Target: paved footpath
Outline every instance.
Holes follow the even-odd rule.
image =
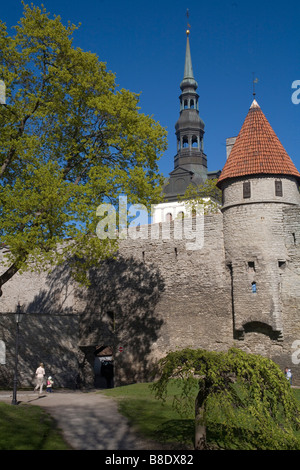
[[[144,440],[140,438],[131,430],[127,421],[117,410],[117,404],[114,400],[96,392],[85,392],[77,391],[71,392],[59,391],[51,393],[44,393],[39,397],[38,393],[19,391],[16,398],[20,402],[40,406],[52,415],[58,424],[63,433],[65,439],[71,446],[74,450],[144,450],[161,449],[152,442]],[[12,392],[2,392],[0,394],[0,401],[12,402]]]

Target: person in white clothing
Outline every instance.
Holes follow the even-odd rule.
[[[43,363],[41,363],[39,367],[36,369],[36,373],[35,373],[37,381],[37,384],[34,390],[35,392],[38,388],[40,389],[39,393],[41,394],[42,393],[44,381],[45,371]]]

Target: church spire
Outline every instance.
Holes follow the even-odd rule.
[[[164,189],[165,196],[165,200],[170,201],[178,200],[178,195],[183,196],[187,188],[191,183],[196,186],[202,184],[207,178],[207,158],[204,152],[203,138],[205,125],[199,114],[199,96],[197,92],[198,85],[194,77],[192,65],[189,37],[190,33],[189,24],[186,33],[187,37],[186,42],[186,48],[184,72],[184,76],[180,86],[181,90],[180,101],[180,114],[175,126],[175,132],[177,140],[177,153],[174,158],[174,170],[170,173],[170,177],[167,184]]]
[[[194,78],[192,66],[192,62],[191,57],[189,39],[189,32],[187,33],[187,37],[186,52],[185,61],[184,78]]]
[[[187,37],[186,48],[185,61],[184,72],[184,76],[182,81],[180,85],[181,90],[183,91],[185,87],[192,87],[196,90],[198,86],[197,82],[194,78],[192,63],[191,55],[189,37],[190,31],[188,28],[186,31]]]
[[[184,76],[180,86],[182,92],[180,96],[180,116],[175,126],[177,141],[177,154],[174,161],[174,166],[183,168],[194,173],[195,183],[200,184],[207,178],[207,163],[203,148],[204,124],[199,115],[199,96],[196,91],[198,86],[193,73],[190,45],[189,39],[190,31],[188,28],[186,32],[187,35]]]

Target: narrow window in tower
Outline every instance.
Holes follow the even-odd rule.
[[[194,148],[198,148],[198,137],[194,135],[192,138],[192,147]]]
[[[190,108],[193,109],[194,109],[194,101],[192,98],[190,101]]]
[[[283,260],[278,260],[278,267],[283,270],[284,270],[286,266],[286,262]]]
[[[275,195],[278,196],[282,197],[283,195],[282,185],[282,181],[275,181]]]
[[[186,136],[184,136],[183,139],[182,143],[183,141],[183,148],[188,148],[189,144],[188,143],[188,137]]]
[[[188,109],[188,100],[184,100],[184,109]]]
[[[257,289],[256,282],[252,282],[252,293],[256,293],[257,291]]]
[[[256,262],[250,261],[248,263],[248,271],[251,272],[255,272],[255,263]]]
[[[243,185],[243,198],[250,198],[251,196],[251,189],[250,182],[244,182]]]

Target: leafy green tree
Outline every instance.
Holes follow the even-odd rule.
[[[300,411],[290,385],[278,365],[268,359],[258,355],[248,354],[236,348],[232,348],[227,352],[213,352],[187,349],[170,353],[160,361],[158,370],[159,378],[152,386],[157,398],[164,400],[166,396],[169,380],[177,380],[181,388],[181,393],[174,397],[174,406],[182,415],[190,413],[191,407],[195,407],[195,449],[207,449],[207,428],[223,436],[223,440],[230,446],[230,442],[237,438],[242,443],[257,449],[300,449],[300,441],[295,436],[294,431],[300,427]]]
[[[115,240],[99,240],[96,235],[97,218],[96,209],[102,202],[109,202],[117,207],[119,195],[126,194],[129,203],[139,203],[147,206],[160,201],[162,179],[158,171],[157,162],[166,147],[166,131],[152,118],[141,113],[138,105],[140,96],[118,87],[115,82],[115,75],[107,70],[105,64],[94,54],[72,46],[73,35],[77,28],[73,25],[64,26],[59,16],[52,18],[43,7],[24,5],[23,16],[15,28],[15,34],[10,36],[4,23],[0,21],[0,78],[6,85],[6,103],[0,106],[0,242],[10,247],[6,267],[0,278],[0,289],[17,271],[28,269],[31,265],[36,269],[58,263],[65,259],[81,260],[73,264],[74,271],[83,281],[85,270],[97,260],[109,255],[115,247]]]
[[[186,205],[189,212],[196,214],[199,212],[206,214],[219,212],[222,201],[222,192],[216,185],[218,179],[207,179],[203,184],[199,185],[190,184],[187,188],[183,196],[179,196],[179,200],[184,201]]]

